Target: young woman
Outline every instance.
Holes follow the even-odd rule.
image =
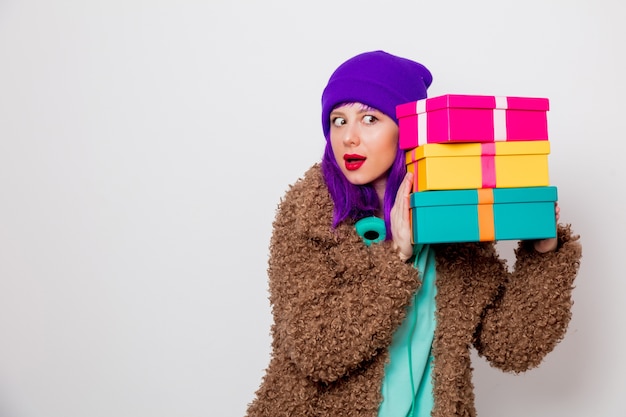
[[[408,198],[411,188],[411,176],[406,174],[403,151],[399,150],[395,105],[424,98],[433,78],[426,66],[379,50],[356,55],[335,69],[322,95],[322,124],[327,143],[321,164],[315,164],[287,192],[280,204],[273,226],[268,273],[273,318],[271,359],[262,383],[248,409],[247,417],[314,416],[429,416],[442,417],[475,415],[470,355],[472,345],[489,363],[505,371],[521,372],[537,366],[564,336],[571,316],[571,294],[581,255],[581,246],[568,225],[558,225],[558,238],[519,243],[514,270],[509,272],[504,261],[499,258],[493,242],[427,245],[411,245]],[[383,240],[366,242],[354,227],[360,219],[384,219]]]

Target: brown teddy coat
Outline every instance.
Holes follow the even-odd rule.
[[[411,264],[402,262],[389,241],[366,246],[355,232],[354,223],[331,228],[333,204],[317,164],[288,190],[278,209],[270,245],[269,274],[270,300],[274,322],[272,326],[272,356],[261,385],[247,411],[247,417],[338,417],[343,416],[376,417],[382,399],[381,386],[392,335],[404,318],[406,310],[420,284],[417,272]],[[542,254],[535,252],[530,242],[521,242],[517,250],[514,272],[509,273],[503,260],[498,257],[493,242],[435,245],[437,265],[436,327],[433,345],[434,417],[475,416],[470,350],[472,346],[493,365],[505,371],[520,372],[537,366],[564,336],[571,316],[571,294],[582,251],[577,237],[571,235],[569,226],[558,225],[558,251]]]

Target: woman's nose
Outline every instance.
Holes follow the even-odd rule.
[[[343,143],[347,146],[354,146],[360,144],[360,138],[359,133],[358,126],[352,125],[348,125],[344,131]]]

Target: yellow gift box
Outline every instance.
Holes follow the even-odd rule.
[[[535,187],[549,185],[548,164],[548,155],[550,151],[549,141],[545,140],[474,143],[448,143],[426,144],[406,151],[407,170],[414,175],[413,192],[436,190]]]

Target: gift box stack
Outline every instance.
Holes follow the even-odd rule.
[[[407,170],[414,174],[413,189],[410,197],[413,243],[473,242],[480,241],[542,239],[556,236],[554,205],[557,200],[557,188],[549,185],[548,168],[548,155],[550,151],[547,128],[547,115],[549,100],[545,98],[462,95],[449,94],[398,105],[395,111],[399,122],[399,145],[406,155]]]

